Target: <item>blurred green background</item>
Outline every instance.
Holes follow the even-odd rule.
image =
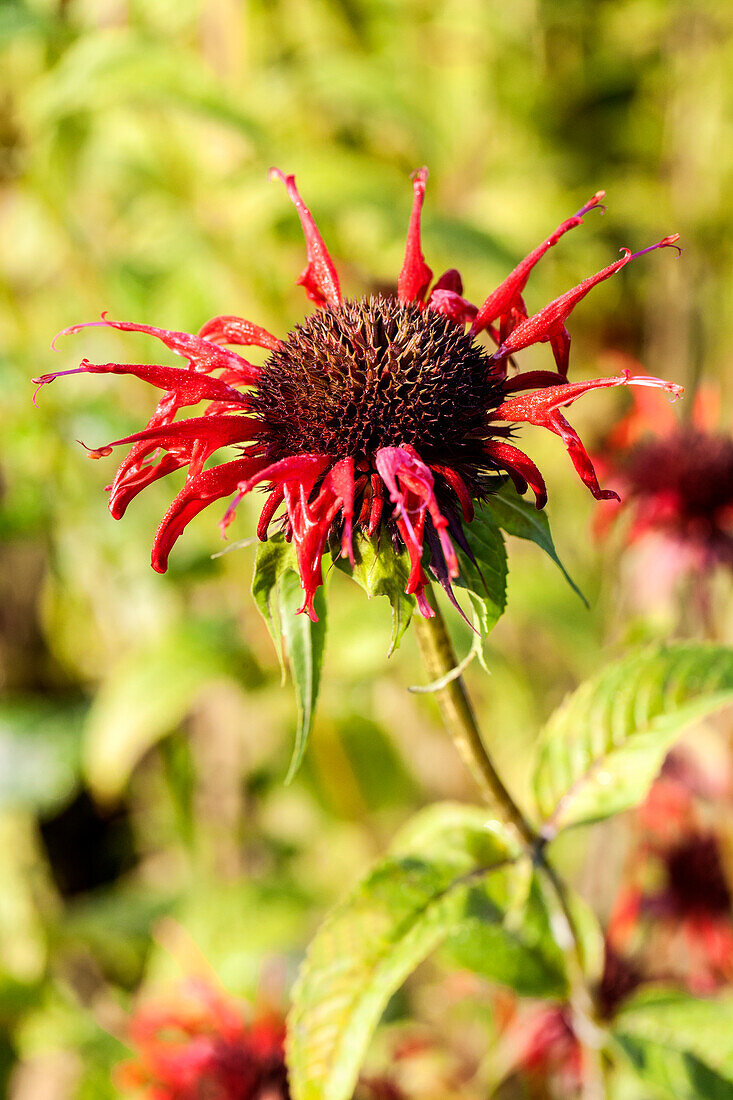
[[[284,1000],[303,947],[325,909],[417,807],[437,798],[473,796],[429,698],[405,691],[423,677],[411,636],[388,662],[389,608],[337,575],[331,579],[329,638],[318,717],[303,772],[284,788],[295,719],[292,690],[281,686],[276,656],[249,595],[253,549],[218,556],[217,509],[204,512],[181,538],[165,578],[149,569],[149,545],[173,492],[169,479],[146,490],[120,525],[109,519],[104,491],[115,460],[90,463],[75,439],[96,446],[140,428],[152,407],[151,393],[133,378],[73,377],[44,390],[34,408],[29,378],[81,360],[143,362],[160,354],[147,338],[91,328],[48,349],[57,330],[100,314],[193,332],[214,314],[242,314],[282,335],[304,314],[305,298],[293,281],[305,263],[300,225],[282,187],[266,180],[270,164],[295,173],[351,296],[394,283],[402,261],[414,168],[427,163],[431,173],[424,215],[424,251],[434,271],[460,267],[469,299],[481,301],[523,255],[600,188],[607,190],[608,214],[594,214],[542,260],[526,293],[530,312],[631,248],[679,231],[685,254],[653,253],[594,291],[570,320],[574,377],[616,372],[616,352],[694,390],[702,379],[726,388],[733,369],[732,101],[733,13],[727,0],[443,0],[0,0],[0,365],[3,401],[0,494],[0,1087],[16,1100],[111,1097],[110,1067],[126,1054],[118,1037],[136,992],[210,964],[232,992]],[[587,611],[535,547],[510,546],[509,612],[490,640],[491,677],[472,667],[469,677],[493,749],[521,797],[526,754],[540,723],[569,687],[628,642],[670,630],[674,609],[639,615],[614,541],[600,547],[589,535],[594,503],[577,480],[559,440],[527,432],[523,442],[546,473],[557,549],[591,601]],[[573,411],[573,421],[592,444],[626,407],[624,394],[603,392]],[[566,858],[602,916],[613,895],[612,871],[601,883],[581,845]],[[252,534],[254,509],[244,506],[230,535],[233,541]],[[416,995],[410,1011],[431,1019],[431,997]],[[531,349],[523,366],[549,367],[547,351]],[[471,640],[456,624],[456,645],[465,653]]]

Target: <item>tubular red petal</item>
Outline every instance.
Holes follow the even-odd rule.
[[[120,467],[110,488],[109,510],[114,519],[121,519],[130,503],[144,488],[170,473],[187,465],[189,460],[188,453],[173,454],[165,453],[156,464],[142,465],[142,459],[157,447],[146,442],[135,446]]]
[[[352,567],[355,565],[352,540],[352,531],[354,511],[354,462],[353,457],[347,457],[338,461],[328,473],[324,482],[324,491],[329,491],[335,496],[343,515],[342,552],[348,556]]]
[[[665,247],[679,247],[675,244],[680,235],[672,235],[652,246],[633,254],[627,249],[621,249],[623,254],[621,258],[582,282],[549,304],[537,313],[518,324],[494,354],[493,360],[503,359],[539,341],[547,340],[558,336],[567,318],[575,307],[595,286],[611,277],[632,260],[648,252]]]
[[[454,492],[460,504],[465,521],[469,524],[474,517],[474,505],[467,487],[463,479],[453,467],[442,465],[431,465],[431,470],[442,477]]]
[[[277,351],[283,345],[281,340],[260,326],[243,318],[231,315],[221,315],[213,318],[206,322],[199,331],[198,336],[218,344],[233,344],[245,346],[253,345],[272,351]]]
[[[265,481],[285,485],[292,482],[309,483],[311,488],[317,478],[325,469],[331,460],[330,456],[317,454],[306,454],[287,457],[269,465],[261,467],[249,480],[243,481],[239,488],[243,494],[249,492],[259,483]]]
[[[258,539],[263,542],[267,541],[267,536],[269,525],[278,507],[282,504],[284,497],[284,492],[282,486],[276,486],[270,491],[269,495],[260,515],[256,531]]]
[[[250,477],[263,459],[257,458],[241,458],[202,472],[189,479],[174,501],[160,524],[153,547],[152,566],[159,574],[166,571],[170,551],[191,519],[214,501],[234,492],[240,482]]]
[[[428,303],[429,308],[437,312],[445,315],[458,324],[464,325],[471,322],[476,315],[477,307],[459,295],[449,290],[434,289],[431,293]]]
[[[463,291],[463,282],[460,273],[457,269],[448,269],[438,278],[433,287],[432,293],[441,290],[445,290],[450,291],[458,295],[462,295]]]
[[[632,377],[628,371],[624,371],[621,375],[582,382],[551,386],[517,397],[511,398],[499,405],[492,415],[498,419],[513,422],[529,422],[543,426],[547,417],[553,410],[568,406],[581,396],[595,389],[627,385],[652,387],[669,393],[673,399],[680,397],[685,390],[679,385],[656,378],[645,376]]]
[[[367,533],[370,538],[378,527],[381,520],[384,503],[384,484],[378,474],[372,474],[370,479],[372,494],[368,520]]]
[[[189,441],[201,441],[206,443],[211,453],[218,448],[256,438],[259,425],[254,419],[234,414],[235,415],[207,415],[191,418],[170,424],[150,426],[139,432],[112,442],[109,448],[127,444],[148,441],[168,449],[180,442]]]
[[[537,509],[542,509],[547,501],[547,491],[543,477],[534,462],[520,450],[512,445],[502,441],[490,440],[485,443],[485,451],[499,467],[505,469],[512,479],[520,492],[524,492],[529,484],[535,495]]]
[[[242,404],[247,402],[246,396],[217,378],[199,371],[183,368],[141,364],[122,364],[116,363],[94,364],[84,359],[79,367],[75,369],[42,375],[32,381],[39,385],[48,384],[58,377],[79,373],[131,375],[158,388],[175,393],[177,406],[192,405],[204,400],[216,400]]]
[[[428,169],[424,167],[412,174],[414,200],[408,231],[404,262],[398,278],[398,298],[402,301],[423,301],[433,273],[426,263],[421,249],[421,212],[424,200]]]
[[[163,342],[173,352],[186,358],[200,371],[207,373],[216,369],[228,369],[234,371],[239,379],[245,384],[256,382],[260,374],[260,369],[233,352],[214,343],[188,333],[173,331],[131,322],[111,321],[103,313],[101,321],[83,323],[71,326],[61,331],[54,339],[52,348],[59,336],[75,333],[87,327],[110,327],[118,330],[139,332],[154,336]]]
[[[516,307],[532,270],[545,253],[552,247],[571,229],[582,224],[583,217],[589,210],[601,205],[601,201],[605,196],[605,191],[599,191],[573,216],[560,224],[554,233],[525,258],[511,273],[501,285],[489,295],[478,312],[471,330],[477,334],[504,315],[508,314],[512,307]],[[521,317],[526,317],[526,312],[521,302]]]
[[[454,578],[459,572],[456,553],[447,532],[448,522],[439,509],[434,493],[434,479],[429,467],[423,462],[411,446],[379,448],[375,456],[376,468],[386,487],[396,511],[398,527],[410,555],[412,568],[406,592],[415,592],[418,584],[426,582],[420,563],[423,546],[423,533],[426,513],[430,514],[434,526],[439,537],[449,573]]]
[[[674,397],[679,397],[684,390],[679,385],[648,377],[632,378],[627,370],[620,376],[550,387],[510,399],[500,405],[495,412],[497,418],[514,422],[527,422],[544,427],[556,434],[562,439],[578,474],[597,500],[618,499],[618,494],[611,490],[601,490],[593,464],[578,435],[560,412],[560,408],[572,404],[577,398],[594,389],[627,385],[636,385],[652,387],[664,390]]]
[[[270,168],[270,179],[278,179],[284,183],[290,198],[297,210],[305,235],[308,264],[298,279],[298,284],[303,286],[309,298],[320,306],[329,305],[335,307],[341,304],[342,299],[339,281],[335,268],[309,209],[305,205],[297,189],[294,175],[286,175],[277,168]]]

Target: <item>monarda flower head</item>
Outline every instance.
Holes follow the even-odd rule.
[[[628,541],[636,542],[648,536],[655,536],[669,544],[675,553],[673,564],[677,572],[693,569],[707,571],[719,563],[733,569],[733,436],[716,427],[708,393],[700,391],[689,422],[680,422],[668,407],[652,399],[648,391],[636,391],[632,411],[618,423],[605,442],[601,466],[611,482],[623,496],[623,508],[630,517]],[[601,516],[601,532],[617,514],[618,503]]]
[[[164,392],[145,429],[90,452],[92,457],[108,456],[115,446],[131,446],[110,487],[110,512],[118,519],[142,488],[176,470],[187,467],[186,481],[160,524],[153,548],[152,567],[163,573],[172,547],[192,518],[213,502],[232,497],[221,524],[226,529],[242,496],[261,485],[267,495],[256,532],[263,541],[276,521],[295,547],[304,600],[302,608],[315,620],[314,596],[322,581],[321,559],[329,547],[353,561],[354,532],[386,538],[396,550],[406,549],[410,564],[406,589],[426,617],[434,614],[424,593],[429,570],[449,592],[460,571],[456,545],[471,556],[462,525],[472,523],[474,506],[510,477],[520,492],[532,488],[538,509],[547,501],[545,484],[539,469],[512,441],[518,426],[527,423],[547,428],[561,438],[582,481],[598,500],[616,495],[601,488],[587,451],[561,411],[590,390],[629,384],[659,387],[676,396],[681,388],[649,377],[632,378],[629,373],[582,382],[568,381],[569,336],[565,321],[588,292],[644,252],[675,245],[675,234],[636,254],[624,248],[620,258],[529,317],[523,300],[524,289],[535,263],[604,198],[600,191],[543,242],[478,307],[463,297],[462,277],[452,268],[435,281],[422,253],[420,223],[428,171],[422,169],[413,176],[414,201],[396,294],[344,298],[332,259],[292,177],[273,169],[295,205],[306,237],[307,265],[298,280],[317,309],[282,340],[241,317],[219,316],[206,323],[197,335],[106,319],[93,323],[151,335],[188,361],[188,367],[82,362],[80,372],[132,374]],[[514,355],[537,342],[549,342],[556,369],[515,373]],[[223,345],[256,345],[270,353],[263,366],[256,366]],[[234,445],[238,457],[207,466],[214,453]],[[199,415],[178,419],[180,410],[205,403]],[[37,382],[48,383],[71,370],[44,374]],[[485,333],[495,346],[493,352],[476,338]]]

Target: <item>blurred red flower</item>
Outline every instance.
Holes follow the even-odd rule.
[[[142,1006],[130,1020],[128,1037],[136,1058],[118,1068],[117,1083],[122,1090],[140,1090],[150,1100],[284,1100],[289,1097],[284,1052],[285,1024],[279,1016],[269,1013],[248,1020],[236,1002],[203,981],[189,979],[168,1002]]]
[[[704,787],[705,779],[674,754],[637,814],[638,837],[631,854],[625,884],[618,896],[609,925],[609,941],[616,950],[633,955],[646,980],[669,980],[681,983],[696,993],[707,993],[733,981],[733,898],[719,833],[702,817],[696,795],[720,796],[718,784]]]
[[[632,411],[618,423],[605,442],[595,462],[622,499],[609,504],[598,514],[597,529],[602,534],[621,511],[629,515],[628,542],[636,542],[651,534],[665,539],[674,550],[670,580],[686,569],[707,570],[720,563],[733,568],[733,436],[715,427],[717,415],[711,393],[703,390],[694,404],[691,422],[680,422],[667,403],[655,399],[649,390],[634,390]]]

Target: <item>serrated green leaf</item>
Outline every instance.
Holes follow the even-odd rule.
[[[292,757],[285,782],[289,783],[297,772],[303,757],[312,725],[319,688],[326,633],[326,603],[322,586],[317,589],[314,601],[318,621],[314,622],[305,613],[297,614],[304,598],[299,575],[291,570],[287,570],[281,575],[278,586],[279,612],[283,638],[296,694],[298,721]]]
[[[545,552],[560,570],[568,583],[586,605],[586,599],[567,571],[556,551],[548,517],[544,510],[539,510],[532,504],[519,495],[512,483],[508,483],[496,493],[489,496],[480,507],[486,512],[494,524],[510,535],[533,542]]]
[[[363,589],[369,598],[378,595],[384,595],[389,599],[392,610],[392,633],[388,656],[392,654],[399,644],[410,621],[415,605],[415,598],[404,593],[410,571],[406,554],[396,555],[388,538],[383,538],[379,544],[375,538],[369,538],[364,532],[354,531],[353,546],[355,563],[353,570],[347,558],[339,557],[336,562],[339,569],[351,576]]]
[[[331,911],[312,942],[295,989],[289,1023],[288,1056],[291,1087],[295,1100],[347,1100],[351,1098],[367,1043],[388,1000],[414,968],[446,937],[458,933],[466,920],[498,930],[491,946],[498,951],[502,976],[515,978],[520,965],[518,949],[511,953],[506,941],[523,929],[524,911],[513,910],[519,850],[514,840],[481,808],[450,804],[431,807],[407,825],[388,853],[346,899]],[[531,986],[530,966],[536,979],[541,951],[537,952],[521,976]],[[556,961],[551,948],[546,957]],[[563,984],[556,975],[555,989]]]
[[[450,959],[454,964],[506,985],[520,996],[563,998],[568,992],[564,955],[553,936],[543,894],[535,877],[531,872],[522,906],[512,907],[505,896],[507,889],[512,890],[524,865],[519,865],[501,876],[494,876],[468,889],[459,929],[447,938],[445,948]]]
[[[609,817],[642,801],[671,745],[690,723],[733,701],[733,648],[705,644],[686,643],[635,653],[607,667],[576,690],[549,719],[538,741],[534,779],[535,800],[550,836],[562,828]]]
[[[628,1003],[614,1021],[613,1036],[615,1043],[623,1049],[640,1078],[658,1094],[678,1100],[733,1100],[733,996],[699,1000],[679,991],[657,989],[644,992]]]
[[[286,782],[292,781],[302,760],[312,725],[318,693],[326,637],[326,603],[322,586],[317,590],[314,603],[319,621],[313,623],[306,613],[297,614],[304,600],[294,547],[279,533],[258,546],[252,588],[252,594],[272,636],[283,671],[285,653],[295,688],[298,715],[295,742]]]

